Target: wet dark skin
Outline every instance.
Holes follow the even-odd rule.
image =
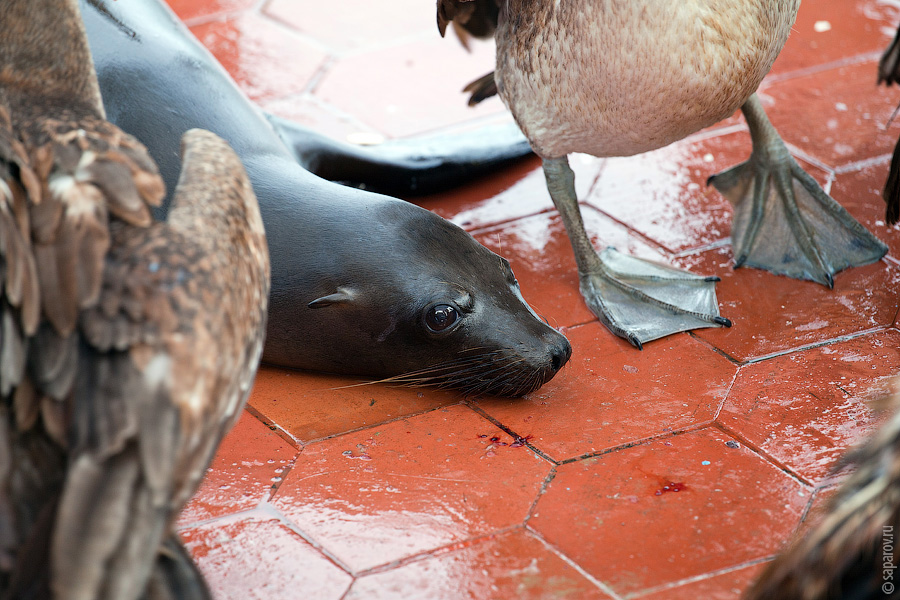
[[[278,129],[244,96],[224,70],[165,5],[155,0],[81,4],[108,119],[144,142],[171,190],[177,177],[179,140],[185,130],[198,127],[210,130],[228,141],[244,163],[260,204],[270,249],[272,280],[267,337],[263,360],[278,365],[391,380],[398,383],[442,385],[474,393],[522,395],[547,382],[567,361],[572,351],[564,337],[545,323],[524,303],[508,262],[484,248],[467,233],[430,212],[403,201],[326,181],[306,168],[338,180],[367,181],[369,190],[429,192],[464,177],[471,178],[529,154],[527,144],[513,127],[455,138],[442,155],[435,158],[416,144],[401,142],[373,149],[353,148],[276,119]]]

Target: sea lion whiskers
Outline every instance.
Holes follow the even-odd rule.
[[[438,376],[432,376],[428,385],[457,388],[467,396],[486,394],[520,396],[532,392],[546,381],[541,374],[526,367],[527,363],[524,358],[509,351],[501,350],[482,354],[472,368],[458,368]],[[456,365],[442,365],[445,370]],[[491,355],[490,360],[485,360],[487,354]]]
[[[496,349],[473,353],[473,349],[467,349],[464,356],[421,369],[382,379],[343,386],[339,388],[378,384],[386,384],[398,387],[434,387],[438,389],[456,388],[467,396],[487,394],[520,396],[531,392],[543,385],[550,375],[528,368],[526,359],[509,349]]]
[[[441,387],[435,384],[435,373],[441,373],[445,374],[448,369],[474,364],[478,364],[483,361],[484,357],[492,353],[497,353],[501,351],[492,351],[488,353],[464,357],[440,363],[424,368],[385,378],[328,388],[331,390],[351,388],[379,384],[388,384],[399,383],[394,387],[424,387],[428,386]]]

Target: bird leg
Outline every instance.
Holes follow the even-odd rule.
[[[579,273],[581,293],[592,312],[615,334],[626,339],[640,349],[643,343],[678,332],[698,328],[722,326],[731,326],[731,322],[719,315],[714,285],[718,278],[698,276],[682,270],[622,254],[610,247],[598,254],[585,231],[574,186],[574,175],[565,157],[543,160],[543,166],[549,191],[555,205],[561,216],[573,248]]]
[[[811,176],[801,169],[766,116],[758,98],[754,93],[741,108],[749,127],[753,145],[750,160],[708,179],[734,206],[732,237],[736,268],[745,265],[800,279],[807,279],[832,287],[834,274],[848,267],[864,265],[877,261],[887,252],[887,248],[823,190]]]

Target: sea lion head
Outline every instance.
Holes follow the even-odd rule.
[[[274,362],[318,370],[363,375],[399,385],[450,387],[471,394],[519,396],[536,390],[553,377],[569,359],[572,349],[567,339],[541,319],[524,301],[509,262],[478,243],[468,233],[438,216],[410,204],[395,202],[382,207],[367,223],[365,243],[347,240],[357,251],[348,254],[345,246],[328,257],[319,256],[321,271],[307,306],[297,307],[294,321],[303,331],[270,333],[266,358]],[[281,341],[288,338],[299,340],[288,349]],[[306,349],[315,348],[314,356]]]

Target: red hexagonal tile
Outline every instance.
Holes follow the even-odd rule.
[[[249,9],[253,7],[257,4],[257,0],[166,0],[166,2],[173,11],[183,20],[189,22],[201,18],[223,13],[229,13]]]
[[[522,523],[551,466],[525,447],[512,444],[513,439],[465,406],[456,406],[307,445],[271,502],[304,532],[356,572],[432,550],[476,536],[480,536]]]
[[[418,41],[342,58],[332,65],[314,91],[317,97],[355,116],[366,124],[391,137],[401,137],[504,112],[505,108],[498,98],[489,99],[474,107],[467,107],[468,94],[461,92],[464,85],[494,69],[494,51],[491,45],[477,45],[470,54],[452,40],[442,40],[435,32],[435,39]]]
[[[485,180],[475,181],[455,190],[415,200],[415,203],[431,210],[461,227],[470,231],[501,223],[507,222],[542,212],[555,210],[546,185],[546,179],[539,159],[535,157]],[[604,161],[587,155],[573,154],[568,159],[575,175],[576,192],[581,199],[586,199],[603,166]]]
[[[783,356],[758,363],[743,366],[717,420],[809,482],[817,483],[826,477],[841,454],[870,431],[876,422],[867,403],[875,394],[887,392],[886,383],[900,368],[900,331],[889,330],[883,332]]]
[[[890,153],[896,141],[896,134],[888,131],[884,127],[900,99],[900,90],[876,85],[877,61],[848,65],[768,85],[761,92],[770,119],[785,141],[833,168]]]
[[[675,335],[647,344],[641,352],[614,335],[598,322],[567,330],[567,335],[573,347],[573,357],[560,374],[540,390],[522,399],[483,398],[475,401],[476,405],[516,434],[530,437],[529,443],[559,461],[634,443],[682,429],[712,422],[734,378],[737,367],[717,353],[685,334]]]
[[[664,588],[647,594],[640,594],[630,598],[639,598],[643,600],[734,600],[742,597],[743,593],[764,569],[764,564],[756,564],[687,582],[683,584]]]
[[[244,411],[235,427],[223,439],[198,491],[179,516],[180,526],[252,508],[259,504],[291,465],[299,450],[288,443],[249,412]]]
[[[242,13],[235,16],[196,25],[190,29],[224,67],[250,98],[256,101],[278,98],[303,91],[325,60],[325,53],[276,24],[253,13]]]
[[[733,438],[715,429],[710,428],[650,442],[560,467],[545,493],[539,500],[529,525],[589,573],[622,595],[742,564],[774,553],[797,524],[810,494],[801,484],[747,448],[726,446]]]
[[[772,69],[773,73],[784,74],[794,70],[812,67],[869,52],[880,53],[887,47],[900,21],[900,10],[895,3],[873,0],[842,0],[836,1],[804,0],[801,4],[799,13],[785,47]]]
[[[709,177],[747,160],[752,148],[748,131],[740,131],[717,135],[707,134],[686,139],[656,151],[632,157],[609,159],[588,199],[589,203],[674,253],[683,252],[727,240],[731,232],[732,209],[728,201],[713,187],[705,184]],[[823,186],[828,183],[829,173],[801,160],[800,165]]]
[[[265,14],[310,37],[338,52],[359,51],[363,49],[391,44],[408,38],[439,37],[434,3],[422,2],[418,0],[394,0],[388,5],[362,0],[341,0],[326,4],[312,0],[271,0],[262,8]]]
[[[203,574],[216,600],[269,600],[273,598],[294,598],[300,596],[319,600],[340,599],[350,585],[352,578],[294,532],[289,529],[275,516],[260,510],[258,514],[223,519],[180,532],[185,545]]]
[[[741,362],[752,360],[824,342],[838,337],[856,334],[891,325],[897,313],[897,298],[900,293],[900,270],[884,261],[843,271],[835,276],[835,286],[833,290],[816,283],[797,280],[752,268],[732,269],[733,257],[730,248],[721,248],[692,257],[683,257],[679,262],[694,272],[715,274],[723,279],[716,287],[721,313],[733,321],[734,326],[730,328],[696,330],[693,334]]]
[[[458,393],[432,389],[417,389],[390,387],[382,384],[365,385],[363,380],[269,367],[265,367],[259,370],[249,404],[267,421],[275,424],[296,439],[305,442],[325,438],[459,402],[461,398]]]
[[[390,570],[362,577],[355,582],[345,600],[393,600],[399,598],[426,598],[430,600],[456,600],[462,598],[506,598],[542,600],[552,598],[604,599],[610,597],[550,549],[541,541],[523,529],[517,530],[469,543]]]
[[[900,225],[888,226],[885,221],[885,211],[886,205],[882,197],[882,193],[888,174],[890,161],[886,156],[883,160],[875,161],[866,164],[859,169],[848,172],[841,172],[837,174],[832,190],[834,195],[841,198],[841,202],[847,210],[875,235],[889,246],[889,255],[895,258],[900,257]],[[892,127],[892,133],[900,138],[900,122]]]
[[[731,210],[729,202],[705,182],[710,176],[746,160],[750,153],[749,135],[745,131],[726,134],[689,138],[655,151],[631,157],[609,158],[587,202],[656,242],[673,253],[726,239],[730,232]]]

